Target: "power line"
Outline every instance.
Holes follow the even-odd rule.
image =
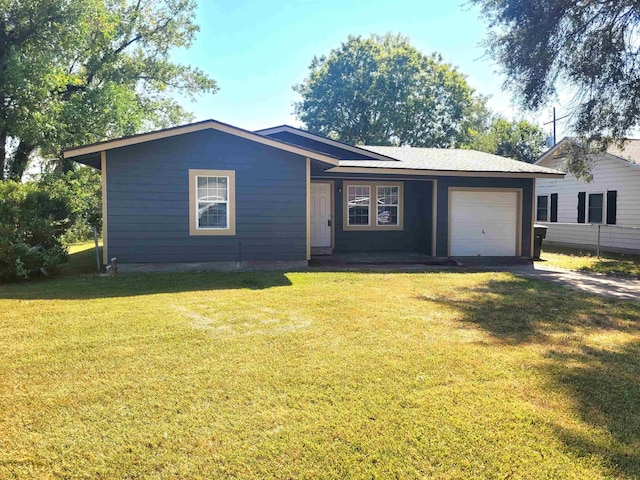
[[[556,133],[556,125],[557,121],[564,119],[570,116],[569,114],[563,116],[558,118],[556,118],[556,109],[557,108],[553,107],[553,120],[542,124],[544,125],[553,124],[553,145],[555,146],[557,142]]]

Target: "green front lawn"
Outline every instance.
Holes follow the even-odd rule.
[[[593,297],[504,273],[309,273],[167,274],[68,278],[0,287],[0,478],[434,478],[559,479],[638,478],[640,474],[640,305]]]
[[[541,256],[541,262],[546,265],[574,270],[632,278],[640,278],[640,255],[608,253],[602,252],[598,260],[596,253],[588,251],[561,247],[543,245]]]

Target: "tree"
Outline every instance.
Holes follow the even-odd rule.
[[[101,173],[93,168],[85,166],[78,166],[65,172],[51,169],[38,177],[37,185],[45,191],[55,192],[58,197],[65,199],[68,205],[70,226],[61,239],[63,243],[67,245],[93,237],[93,227],[101,231],[102,223]]]
[[[340,47],[312,60],[308,77],[293,89],[303,98],[295,104],[295,113],[310,131],[353,144],[399,145],[439,147],[455,146],[469,139],[471,130],[479,129],[486,116],[485,99],[477,95],[459,71],[443,61],[439,54],[425,55],[411,46],[407,38],[388,34],[384,36],[374,35],[368,38],[350,36]]]
[[[191,117],[170,95],[173,90],[192,96],[200,92],[216,92],[216,83],[199,70],[170,62],[169,55],[171,48],[190,46],[198,27],[193,23],[195,0],[4,0],[0,0],[0,160],[0,175],[19,180],[33,152],[43,156],[59,156],[62,150],[70,146],[136,133],[142,130],[174,125]]]
[[[546,137],[541,128],[524,120],[510,122],[503,118],[499,117],[494,119],[488,131],[479,133],[466,147],[473,149],[506,157],[529,163],[535,162],[542,154],[546,147]]]
[[[492,32],[487,43],[489,53],[499,62],[507,76],[506,86],[514,89],[526,107],[537,109],[553,98],[559,85],[571,87],[578,92],[574,100],[573,127],[578,136],[600,143],[603,147],[614,139],[621,139],[640,123],[640,65],[637,61],[640,50],[638,39],[640,32],[640,4],[635,0],[585,0],[581,1],[555,0],[469,0],[480,7],[483,14],[490,22]]]
[[[68,198],[58,192],[32,182],[23,184],[9,180],[0,183],[0,282],[31,278],[35,275],[52,273],[67,260],[67,252],[60,239],[70,226]]]

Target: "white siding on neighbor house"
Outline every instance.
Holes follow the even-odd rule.
[[[549,227],[546,241],[550,243],[580,246],[597,246],[597,226],[588,224],[588,210],[589,194],[598,193],[603,194],[603,209],[601,235],[601,246],[606,249],[625,251],[640,251],[640,229],[622,227],[640,227],[640,167],[607,154],[597,155],[592,169],[593,181],[589,183],[578,180],[568,173],[564,179],[536,179],[536,202],[538,196],[544,195],[548,196],[548,216],[550,220],[551,194],[558,194],[557,222],[539,222]],[[617,191],[616,226],[606,226],[607,198],[607,191]],[[577,223],[578,192],[586,192],[585,218],[586,224]],[[563,170],[564,158],[557,158],[541,162],[539,165]]]
[[[578,247],[586,247],[595,249],[598,244],[598,225],[590,224],[537,222],[549,227],[543,244],[551,244]],[[640,227],[623,227],[604,224],[600,226],[600,247],[603,251],[634,252],[640,252]]]
[[[586,192],[587,196],[591,193],[604,193],[603,223],[606,223],[606,191],[617,190],[617,218],[616,225],[631,226],[640,226],[640,167],[632,165],[609,155],[605,154],[597,156],[592,170],[593,180],[590,184],[577,179],[568,173],[564,179],[536,179],[536,196],[558,193],[558,223],[577,223],[578,192]],[[564,159],[559,157],[539,164],[543,166],[563,170]],[[551,204],[549,197],[549,209]]]

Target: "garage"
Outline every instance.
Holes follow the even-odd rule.
[[[449,191],[450,216],[449,221],[449,256],[515,256],[520,255],[519,246],[520,191],[515,189],[494,190],[474,189],[453,189]]]

